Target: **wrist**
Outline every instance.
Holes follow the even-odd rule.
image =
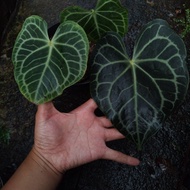
[[[14,174],[5,185],[2,190],[8,190],[12,189],[19,190],[32,190],[36,189],[41,190],[49,190],[56,189],[62,178],[62,174],[60,173],[47,161],[33,148],[30,152],[29,154]]]
[[[46,159],[33,147],[29,155],[30,159],[40,168],[41,172],[47,174],[45,175],[50,175],[51,177],[57,181],[60,181],[62,177],[63,173],[61,173]]]

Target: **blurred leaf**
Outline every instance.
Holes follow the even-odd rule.
[[[102,37],[102,35],[103,35],[109,31],[113,31],[118,33],[123,36],[127,32],[128,22],[128,14],[127,9],[122,6],[119,0],[98,0],[97,4],[95,9],[89,10],[87,10],[78,6],[72,6],[68,7],[61,12],[61,22],[65,22],[67,20],[71,20],[76,22],[82,26],[86,32],[88,36],[90,41],[96,41]]]

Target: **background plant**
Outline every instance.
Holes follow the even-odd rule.
[[[126,34],[128,27],[128,12],[126,8],[122,6],[120,1],[118,0],[98,0],[95,9],[87,10],[79,6],[71,6],[64,9],[60,14],[61,22],[64,22],[68,20],[71,20],[76,22],[83,27],[87,34],[90,41],[95,42],[99,39],[106,33],[109,31],[113,31],[116,32],[122,36]]]
[[[4,144],[9,144],[10,136],[10,132],[5,126],[3,123],[3,121],[0,117],[0,142],[2,142]]]
[[[180,35],[181,35],[182,38],[184,38],[188,35],[190,35],[190,10],[189,8],[185,8],[185,17],[180,18],[176,19],[175,20],[176,23],[181,27],[182,27],[182,31]]]

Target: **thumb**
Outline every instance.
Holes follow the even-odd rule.
[[[43,104],[38,105],[38,107],[36,115],[36,119],[37,121],[41,121],[48,120],[50,117],[56,113],[58,113],[58,112],[55,108],[52,102],[48,102]]]

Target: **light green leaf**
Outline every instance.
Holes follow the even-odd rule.
[[[189,81],[189,77],[186,62],[186,49],[182,40],[169,26],[166,21],[160,19],[156,19],[146,25],[141,32],[139,37],[135,45],[132,59],[130,59],[126,51],[126,48],[122,38],[118,34],[111,32],[98,42],[93,54],[93,63],[91,71],[91,92],[92,96],[104,114],[111,120],[113,124],[120,132],[126,136],[130,135],[131,138],[136,142],[139,149],[141,148],[143,143],[151,136],[157,132],[161,127],[166,118],[181,104],[185,97],[187,92]]]
[[[34,103],[39,104],[49,101],[62,94],[64,89],[72,85],[81,79],[85,73],[87,66],[89,47],[89,43],[86,35],[82,27],[77,24],[77,23],[70,21],[63,23],[59,26],[51,40],[49,39],[47,31],[47,23],[43,19],[38,16],[31,16],[26,19],[20,32],[16,40],[12,54],[12,59],[14,66],[14,76],[21,92],[28,100]]]
[[[91,10],[87,10],[78,6],[74,6],[68,7],[62,11],[61,16],[61,22],[65,22],[67,20],[71,20],[76,22],[82,26],[86,32],[88,36],[90,41],[96,41],[102,37],[103,35],[109,31],[113,31],[118,33],[123,36],[124,36],[127,31],[128,23],[128,14],[127,9],[122,6],[119,0],[98,0],[97,4],[95,8]]]

